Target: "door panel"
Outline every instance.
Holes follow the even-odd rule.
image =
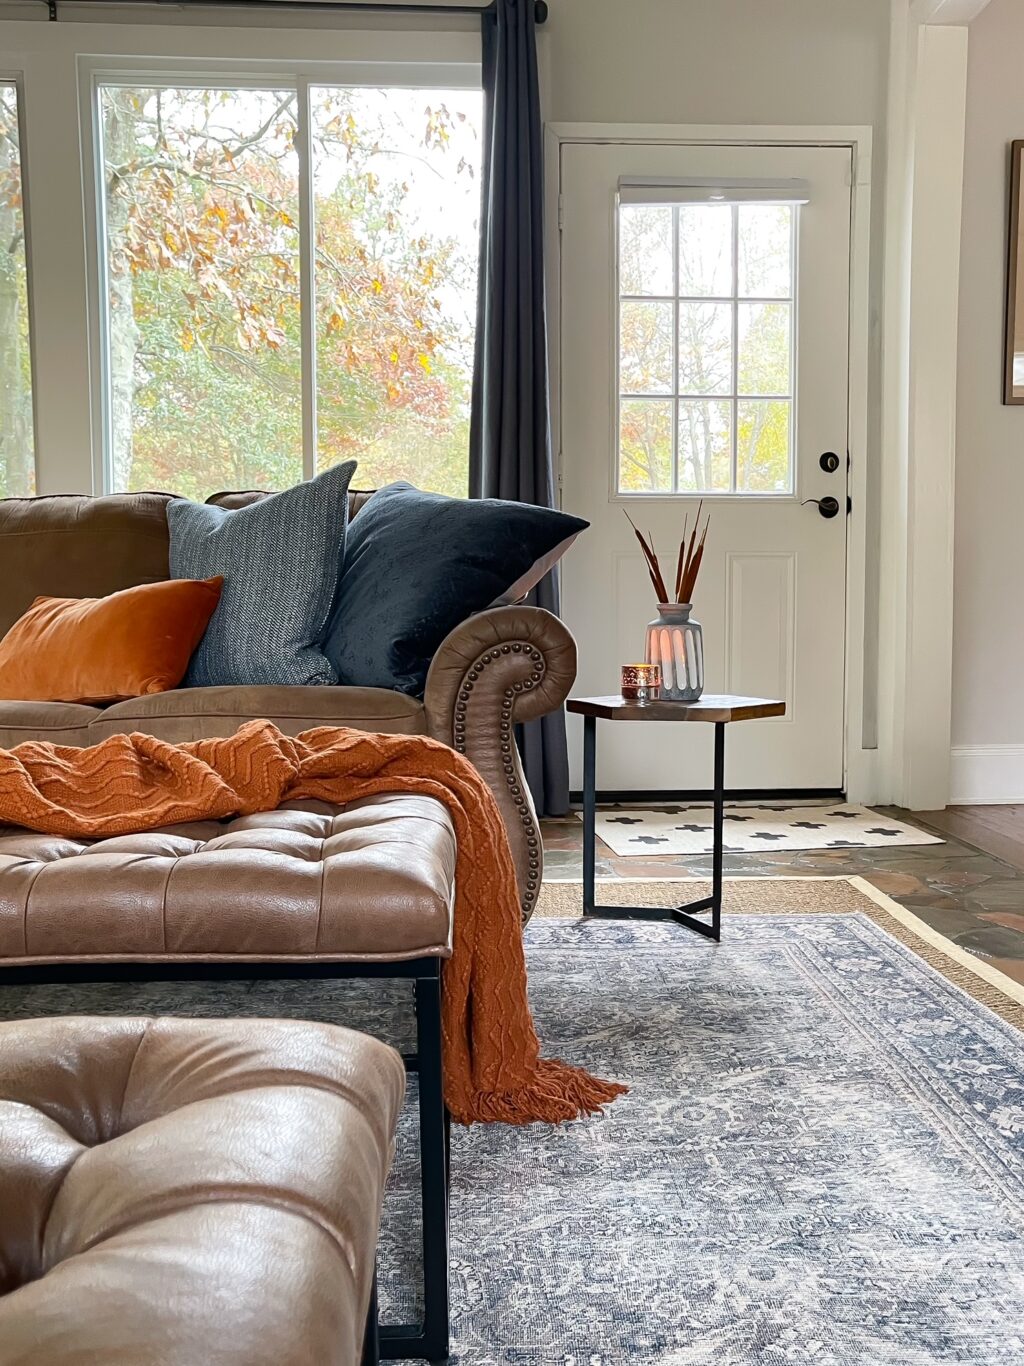
[[[712,521],[693,612],[705,631],[706,691],[778,696],[787,700],[787,717],[747,723],[729,732],[727,783],[737,789],[842,789],[844,696],[850,211],[850,149],[568,143],[562,147],[561,466],[564,508],[591,521],[562,570],[564,614],[580,645],[579,693],[617,692],[619,666],[643,656],[644,628],[657,611],[641,554],[623,511],[653,536],[670,579],[685,516],[692,527],[699,497],[684,490],[703,482]],[[676,220],[655,212],[641,234],[629,223],[619,272],[620,183],[712,180],[726,183],[801,182],[806,203],[793,211],[795,276],[788,303],[784,250],[770,237],[779,225],[736,216],[719,240],[714,215],[678,207]],[[667,791],[707,787],[711,748],[700,728],[656,725],[603,727],[597,781],[602,790]],[[581,785],[579,728],[570,717],[574,788]],[[807,499],[837,498],[841,514],[827,521]],[[626,493],[619,493],[619,418],[625,423],[622,458]],[[818,463],[826,450],[840,454],[839,469],[830,473]],[[788,432],[792,485],[781,459]]]

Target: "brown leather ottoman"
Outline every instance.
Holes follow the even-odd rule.
[[[352,1366],[359,1361],[373,1282],[379,1214],[405,1082],[403,1062],[391,1048],[348,1029],[290,1021],[220,1021],[71,1018],[0,1024],[0,1366],[200,1366]]]
[[[423,1204],[424,1323],[382,1328],[382,1355],[444,1360],[448,1351],[447,1121],[442,1094],[440,1016],[441,964],[451,951],[456,839],[446,809],[432,798],[390,794],[337,807],[310,801],[224,822],[203,822],[118,838],[69,839],[0,826],[0,982],[235,979],[371,976],[411,978],[416,991],[417,1051],[407,1064],[419,1072],[420,1161]]]

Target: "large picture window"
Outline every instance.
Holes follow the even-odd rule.
[[[19,130],[18,90],[14,82],[0,81],[0,496],[25,496],[35,493],[34,446],[28,308],[28,286],[21,149]]]
[[[478,239],[481,96],[478,91],[314,85],[164,85],[104,82],[99,85],[104,269],[105,445],[107,484],[115,490],[167,489],[200,498],[219,488],[283,487],[345,458],[359,460],[358,485],[364,488],[405,477],[427,488],[464,496],[468,486],[468,427]]]

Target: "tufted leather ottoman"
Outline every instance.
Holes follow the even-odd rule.
[[[116,1366],[262,1366],[352,1366],[359,1361],[372,1285],[379,1214],[405,1080],[401,1060],[389,1047],[350,1030],[291,1021],[211,1021],[73,1018],[0,1024],[0,1366],[57,1366],[100,1362]]]
[[[446,809],[430,797],[392,795],[364,799],[340,808],[317,802],[294,803],[273,811],[222,822],[209,821],[117,838],[71,839],[0,826],[0,964],[103,961],[234,960],[312,960],[389,961],[450,954],[456,842]]]
[[[117,838],[71,839],[0,826],[0,987],[4,982],[234,979],[372,976],[411,978],[416,992],[417,1052],[407,1063],[419,1072],[420,1167],[423,1203],[424,1323],[382,1329],[382,1355],[443,1360],[448,1352],[447,1140],[441,1076],[440,985],[442,960],[451,954],[456,840],[446,808],[431,798],[400,794],[368,798],[340,807],[318,802],[291,803],[278,810],[222,822],[202,822]],[[0,1366],[6,1365],[0,1337]]]

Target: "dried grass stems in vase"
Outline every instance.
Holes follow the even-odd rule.
[[[703,504],[701,499],[693,528],[687,540],[688,519],[684,519],[683,533],[678,552],[673,596],[669,596],[652,534],[644,535],[635,524],[627,511],[622,509],[643,551],[658,604],[691,605],[701,566],[704,549],[710,523],[710,512],[705,520],[703,531],[699,531]]]
[[[669,595],[652,535],[644,536],[626,512],[626,516],[642,549],[657,600],[659,616],[648,625],[646,639],[646,661],[660,667],[662,679],[661,697],[668,700],[693,701],[701,696],[704,684],[704,670],[702,629],[700,623],[691,618],[691,605],[702,563],[710,522],[709,513],[701,531],[701,517],[703,505],[701,500],[693,528],[687,537],[688,519],[684,521],[683,534],[677,555],[673,597]]]

